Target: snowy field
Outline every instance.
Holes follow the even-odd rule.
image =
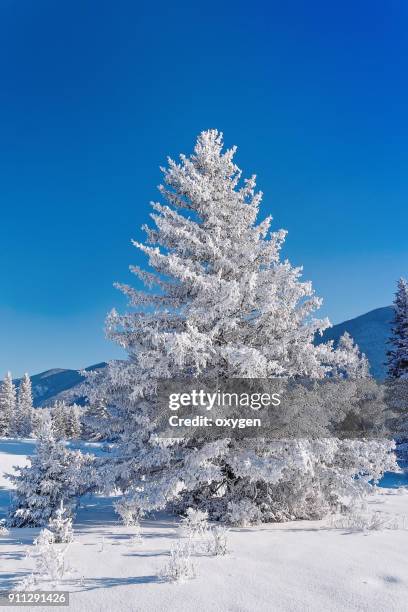
[[[77,611],[153,611],[172,610],[185,612],[206,610],[227,611],[323,611],[406,611],[408,607],[408,488],[390,489],[383,488],[369,501],[370,510],[377,510],[400,528],[366,533],[332,528],[329,521],[302,521],[242,529],[232,529],[229,534],[229,554],[225,557],[196,556],[197,578],[183,584],[170,584],[159,580],[158,574],[168,558],[169,549],[178,537],[177,520],[164,514],[142,522],[142,544],[132,543],[132,528],[120,525],[112,509],[112,498],[88,498],[78,513],[75,525],[75,541],[67,552],[68,563],[74,571],[64,582],[63,588],[71,592],[70,609]],[[32,561],[25,558],[25,551],[39,531],[39,529],[14,529],[0,541],[0,589],[10,589],[32,569]],[[13,465],[26,463],[26,454],[33,450],[33,441],[0,440],[0,514],[6,510],[9,496],[9,483],[3,476]]]

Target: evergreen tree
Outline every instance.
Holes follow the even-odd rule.
[[[78,488],[78,482],[81,466],[80,453],[67,450],[61,442],[57,442],[54,438],[50,421],[45,420],[39,432],[34,456],[29,457],[30,465],[26,467],[16,467],[16,474],[7,475],[15,487],[8,519],[9,526],[21,527],[30,526],[45,526],[54,515],[62,500],[71,511]]]
[[[346,331],[339,339],[337,350],[337,362],[334,369],[335,375],[341,378],[362,379],[369,377],[369,363],[365,354],[361,353],[359,347],[354,341],[350,334]]]
[[[51,416],[54,435],[57,439],[78,439],[81,435],[81,407],[75,404],[71,405],[68,405],[63,401],[57,399],[51,409]]]
[[[16,407],[16,391],[10,371],[8,372],[0,386],[0,436],[13,435],[13,424]]]
[[[200,134],[192,157],[181,156],[181,163],[169,162],[160,191],[167,204],[154,203],[152,217],[156,228],[147,228],[147,244],[134,243],[148,258],[153,274],[132,266],[132,271],[150,290],[136,290],[127,285],[118,285],[129,299],[135,311],[122,315],[113,310],[107,321],[107,335],[128,351],[129,360],[112,362],[104,372],[92,377],[96,387],[89,396],[104,397],[121,438],[115,469],[106,470],[106,476],[128,493],[128,499],[142,511],[165,507],[171,500],[207,511],[215,518],[227,519],[233,507],[235,519],[239,510],[253,521],[316,517],[334,507],[341,496],[360,495],[393,461],[389,457],[390,443],[370,445],[336,440],[294,440],[287,443],[256,440],[219,440],[214,442],[178,439],[164,442],[155,433],[157,383],[159,379],[189,379],[202,376],[210,379],[296,377],[319,379],[356,369],[356,353],[348,345],[335,350],[331,344],[314,345],[314,336],[330,325],[327,320],[315,320],[312,315],[322,302],[314,294],[311,283],[300,281],[301,269],[279,259],[286,231],[270,232],[271,217],[257,223],[261,194],[255,192],[255,176],[241,183],[241,172],[234,162],[235,148],[223,152],[222,135],[213,129]]]
[[[22,580],[16,589],[24,591],[37,591],[51,588],[54,590],[62,587],[61,583],[68,568],[66,564],[65,555],[69,547],[69,543],[63,547],[55,546],[55,541],[54,534],[47,529],[42,529],[37,537],[33,540],[33,547],[27,551],[27,557],[34,561],[34,572]]]
[[[62,499],[60,505],[56,511],[54,517],[50,519],[49,524],[49,529],[54,536],[54,543],[69,543],[73,541],[72,517],[65,507]]]
[[[20,382],[17,394],[17,405],[15,413],[14,425],[14,429],[17,435],[21,437],[27,437],[32,433],[33,425],[33,404],[31,380],[26,372]]]
[[[388,351],[387,356],[388,375],[392,379],[408,379],[408,282],[403,278],[399,278],[397,290],[394,301],[394,316],[392,324],[392,335],[389,342],[392,348]]]
[[[54,437],[58,440],[67,439],[66,424],[66,412],[67,408],[66,403],[60,400],[56,400],[50,410],[52,427]]]
[[[105,400],[101,398],[96,398],[92,403],[87,406],[82,418],[82,429],[84,438],[97,441],[106,440],[111,438],[111,425],[109,412],[106,406]]]
[[[32,433],[33,437],[37,437],[38,433],[41,428],[42,424],[44,420],[50,420],[50,412],[49,408],[45,407],[37,407],[32,414]]]
[[[81,434],[81,421],[80,417],[81,411],[80,407],[74,404],[66,407],[65,414],[65,430],[67,439],[76,439],[80,438]]]

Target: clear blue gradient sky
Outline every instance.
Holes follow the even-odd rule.
[[[10,368],[14,375],[57,367],[79,368],[120,354],[103,336],[103,320],[110,307],[124,308],[124,300],[112,286],[113,281],[129,281],[128,264],[142,261],[129,240],[142,238],[141,224],[147,221],[150,200],[157,198],[156,186],[167,154],[190,153],[197,133],[213,126],[223,131],[227,145],[239,145],[237,160],[246,175],[257,173],[259,186],[264,192],[263,214],[273,214],[275,227],[289,230],[284,254],[295,264],[303,264],[305,274],[325,301],[322,313],[337,322],[390,303],[397,277],[408,274],[408,172],[408,84],[408,4],[404,1],[343,1],[165,2],[82,0],[59,2],[52,0],[2,0],[0,7],[0,258],[2,274],[0,296],[0,374]]]

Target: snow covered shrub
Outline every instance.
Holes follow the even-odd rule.
[[[130,500],[123,498],[118,502],[114,503],[114,507],[116,512],[120,517],[122,521],[124,526],[133,526],[138,525],[141,518],[142,514],[139,508]]]
[[[37,526],[45,526],[55,513],[63,500],[69,510],[73,508],[82,478],[81,472],[84,458],[79,451],[74,452],[67,449],[61,442],[57,442],[54,438],[50,421],[46,419],[39,430],[35,454],[29,460],[31,465],[26,467],[16,467],[16,474],[7,475],[16,488],[12,495],[12,501],[8,517],[8,525],[14,527]]]
[[[243,499],[233,500],[228,503],[228,508],[227,519],[230,524],[239,527],[243,527],[261,522],[262,516],[260,508],[254,503],[249,500],[250,499]]]
[[[209,529],[208,520],[208,512],[205,512],[191,508],[186,509],[186,515],[182,518],[181,523],[181,528],[183,532],[190,538],[199,538],[204,536]]]
[[[45,528],[40,531],[40,532],[38,536],[34,539],[33,544],[35,546],[41,547],[42,546],[47,546],[53,544],[55,541],[54,535],[51,531],[46,528]]]
[[[115,511],[118,513],[122,520],[123,524],[128,527],[132,527],[131,545],[138,545],[142,543],[140,519],[142,518],[142,514],[135,504],[125,498],[114,504]]]
[[[131,539],[131,545],[139,545],[143,543],[142,532],[140,522],[139,524],[138,522],[133,524],[132,534]]]
[[[36,584],[46,583],[50,583],[53,588],[57,586],[63,578],[67,570],[65,560],[65,556],[68,546],[68,544],[63,547],[59,547],[55,542],[54,535],[47,529],[42,529],[38,537],[34,540],[32,549],[28,550],[27,556],[33,559],[35,564],[34,577]]]
[[[394,516],[390,516],[378,511],[372,512],[366,511],[359,509],[353,509],[353,510],[345,514],[338,516],[333,516],[331,522],[331,527],[338,529],[345,529],[351,531],[360,531],[364,532],[369,531],[381,531],[385,529],[397,530],[399,527],[398,518]]]
[[[227,535],[229,530],[224,526],[220,525],[211,527],[207,535],[206,548],[206,552],[211,555],[216,556],[225,556],[228,551],[228,542]]]
[[[185,512],[185,516],[181,519],[180,528],[182,535],[188,538],[189,545],[192,553],[206,552],[207,542],[206,538],[209,532],[210,527],[208,523],[208,512],[197,510],[190,507]]]
[[[55,543],[69,543],[73,541],[73,536],[72,519],[64,505],[63,501],[61,499],[60,507],[56,511],[54,517],[50,519],[49,524],[49,529],[53,535]]]
[[[38,590],[38,585],[35,577],[33,573],[32,573],[27,576],[26,576],[18,583],[14,589],[16,591],[31,591]]]
[[[9,530],[7,528],[5,524],[5,520],[4,519],[0,521],[0,536],[6,536],[9,534]]]
[[[128,361],[114,361],[89,379],[90,402],[103,397],[119,438],[118,452],[111,456],[109,474],[112,488],[118,486],[135,505],[145,511],[175,506],[181,512],[192,506],[219,520],[272,521],[320,517],[335,508],[341,495],[358,496],[370,491],[370,483],[393,465],[389,442],[374,444],[334,439],[310,440],[226,439],[214,441],[178,438],[164,440],[157,435],[157,387],[160,379],[199,379],[269,378],[322,380],[326,378],[360,378],[367,375],[367,361],[347,335],[335,350],[331,343],[315,344],[315,338],[330,325],[328,321],[313,318],[322,301],[315,296],[311,283],[301,281],[301,270],[279,256],[287,232],[271,230],[271,217],[258,221],[262,193],[256,192],[255,176],[242,182],[241,171],[234,162],[235,147],[224,152],[222,134],[213,129],[200,134],[191,157],[182,156],[179,163],[169,159],[160,192],[166,203],[154,203],[152,217],[156,227],[146,227],[147,242],[133,244],[146,255],[153,273],[132,266],[132,272],[146,285],[147,291],[119,285],[134,310],[122,316],[113,310],[107,318],[107,335],[128,351]],[[251,510],[245,517],[244,503]]]
[[[392,451],[395,444],[391,441],[378,441],[340,440],[333,438],[318,440],[298,440],[286,442],[277,442],[273,445],[279,453],[286,451],[287,462],[281,477],[275,483],[266,483],[259,491],[259,500],[257,505],[262,515],[262,521],[276,522],[299,519],[320,519],[335,510],[341,499],[346,506],[354,505],[356,501],[364,498],[373,491],[372,482],[378,482],[385,470],[395,470],[395,461]]]
[[[167,581],[180,583],[196,577],[196,567],[191,556],[191,548],[189,544],[184,542],[178,542],[171,547],[169,559],[159,574],[161,578]]]

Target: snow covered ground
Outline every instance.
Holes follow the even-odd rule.
[[[364,533],[332,528],[329,521],[301,521],[293,523],[265,525],[246,529],[232,529],[229,535],[229,555],[215,558],[202,555],[196,556],[197,578],[183,584],[170,584],[159,580],[158,573],[167,560],[170,547],[179,537],[176,518],[164,515],[142,522],[143,544],[132,544],[132,528],[120,526],[112,509],[112,499],[100,497],[87,499],[78,514],[75,524],[75,540],[67,554],[68,562],[75,571],[63,584],[64,589],[71,591],[70,609],[77,611],[153,611],[172,610],[185,612],[206,610],[225,611],[323,611],[406,611],[408,607],[408,488],[380,489],[369,503],[370,510],[377,510],[399,525],[399,529]],[[0,541],[0,589],[9,589],[31,570],[33,561],[25,558],[25,551],[38,533],[39,529],[14,529]],[[8,482],[1,478],[2,472],[9,471],[12,465],[25,463],[25,453],[32,449],[32,441],[0,441],[0,513],[8,502]]]

